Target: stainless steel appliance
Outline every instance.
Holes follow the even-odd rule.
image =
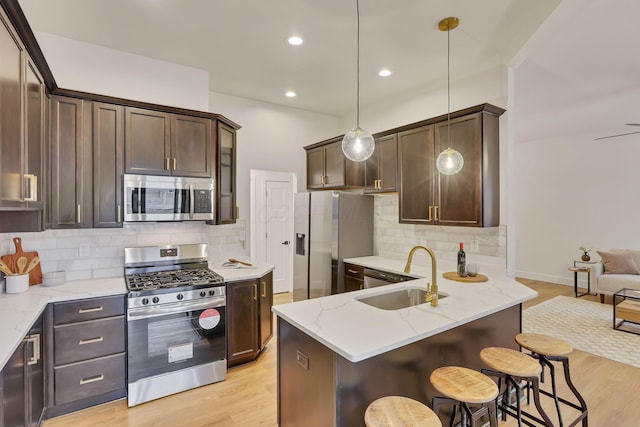
[[[368,268],[363,268],[364,280],[364,288],[369,288],[387,285],[389,284],[413,280],[417,278],[404,275]]]
[[[293,297],[293,301],[344,292],[344,258],[373,255],[373,196],[326,191],[296,193],[294,201],[294,235],[295,247]]]
[[[207,268],[207,244],[189,244],[183,245],[125,248],[125,277],[128,290],[127,327],[128,406],[132,406],[175,393],[226,379],[226,336],[225,332],[226,298],[224,278]]]
[[[123,180],[125,201],[124,222],[160,221],[214,220],[214,180],[205,178],[190,178],[182,177],[135,175],[125,174]]]

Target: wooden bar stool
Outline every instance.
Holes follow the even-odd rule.
[[[560,402],[580,411],[580,415],[569,425],[573,426],[576,425],[578,421],[582,420],[582,427],[588,427],[588,411],[586,403],[584,399],[577,390],[570,377],[569,360],[568,356],[573,350],[572,346],[568,343],[560,339],[545,335],[530,333],[521,333],[515,336],[515,340],[521,347],[530,351],[533,357],[537,358],[542,368],[541,381],[544,382],[544,366],[548,367],[550,372],[552,392],[540,389],[540,393],[553,397],[558,415],[559,422],[559,426],[563,427],[563,421],[560,408]],[[564,374],[567,385],[579,403],[570,402],[563,398],[558,396],[555,377],[555,368],[551,361],[561,362],[563,366]]]
[[[422,403],[408,397],[396,396],[386,396],[376,400],[369,405],[365,413],[365,423],[367,427],[443,427],[437,415],[427,406]]]
[[[463,367],[447,366],[436,369],[431,373],[430,382],[444,397],[434,397],[432,406],[437,414],[440,404],[448,403],[460,406],[461,418],[461,425],[475,427],[480,415],[488,412],[491,427],[497,427],[496,397],[499,391],[495,382],[487,376],[477,371]],[[479,407],[484,409],[480,411],[472,411],[470,407]],[[452,425],[456,414],[454,409],[450,425]]]
[[[536,359],[518,351],[512,349],[496,347],[489,347],[484,349],[480,353],[480,359],[492,370],[482,370],[483,373],[490,375],[496,375],[505,379],[505,389],[502,395],[502,401],[499,407],[503,412],[503,420],[506,420],[506,414],[516,417],[519,426],[522,426],[522,415],[548,427],[554,427],[548,416],[544,411],[540,403],[539,386],[538,378],[542,370],[542,368]],[[532,385],[535,405],[542,419],[521,410],[520,388],[519,384],[522,380],[526,381]],[[516,394],[516,404],[515,408],[509,403],[509,394],[510,386],[514,387]],[[532,426],[534,425],[525,420],[525,424]],[[514,408],[517,413],[512,413]]]

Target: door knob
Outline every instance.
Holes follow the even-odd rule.
[[[281,243],[284,245],[288,245],[291,243],[289,241],[285,241]]]

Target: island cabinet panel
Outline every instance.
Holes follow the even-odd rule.
[[[93,102],[93,228],[105,228],[122,227],[122,185],[123,163],[124,129],[124,108],[121,106],[103,103]]]
[[[46,419],[100,404],[126,396],[126,338],[125,299],[123,295],[107,297],[93,298],[49,304],[45,311],[45,325],[47,332],[45,348],[48,355],[47,360]]]
[[[521,331],[521,303],[503,310],[424,339],[355,363],[351,362],[281,318],[278,319],[278,423],[280,427],[297,426],[362,426],[366,409],[369,404],[380,397],[392,395],[406,396],[431,406],[432,398],[438,394],[428,381],[431,372],[442,366],[454,365],[479,370],[485,367],[480,359],[479,354],[482,349],[489,346],[495,346],[518,349],[513,337]],[[440,414],[443,425],[448,425],[450,413],[443,410]]]
[[[365,163],[365,193],[376,193],[393,192],[397,191],[397,162],[398,156],[397,151],[398,143],[397,134],[392,134],[375,139],[375,149],[372,155]]]
[[[305,147],[307,154],[307,189],[336,189],[362,187],[364,186],[364,162],[354,162],[347,159],[342,152],[342,136],[310,146]]]

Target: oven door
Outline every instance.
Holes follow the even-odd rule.
[[[224,297],[205,302],[174,303],[159,307],[145,307],[138,309],[128,309],[128,382],[133,383],[141,379],[163,374],[226,359],[225,315]]]

